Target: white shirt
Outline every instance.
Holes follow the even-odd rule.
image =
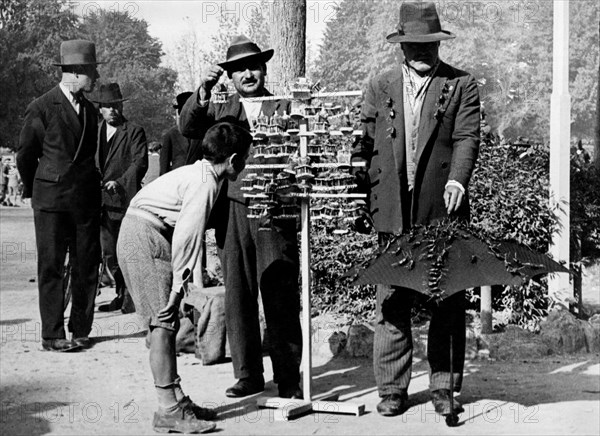
[[[251,101],[244,98],[240,98],[240,102],[242,103],[247,118],[251,127],[260,115],[262,107],[262,101]]]
[[[80,106],[79,102],[75,99],[74,94],[61,82],[59,86],[65,96],[69,101],[77,114],[79,114]]]
[[[184,281],[183,277],[186,270],[192,271],[194,281],[197,286],[202,287],[202,241],[209,215],[222,183],[216,173],[212,164],[203,158],[193,164],[180,167],[161,176],[142,188],[131,201],[130,208],[137,208],[149,212],[174,229],[172,238],[171,253],[171,259],[173,274],[172,292],[181,292]]]
[[[106,123],[106,126],[107,142],[110,141],[110,140],[115,133],[117,129],[116,127],[109,125],[111,124]]]

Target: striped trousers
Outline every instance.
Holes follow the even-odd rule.
[[[380,285],[377,289],[377,315],[375,328],[373,362],[375,377],[380,397],[407,392],[411,377],[413,347],[411,327],[411,311],[414,304],[421,294],[408,288],[384,286]],[[465,357],[465,299],[462,291],[437,303],[431,309],[431,319],[428,334],[427,356],[430,369],[430,390],[450,389],[450,336],[452,336],[453,352],[454,391],[460,391]]]

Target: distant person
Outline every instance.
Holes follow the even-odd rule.
[[[101,258],[99,229],[101,196],[99,175],[95,161],[97,145],[98,114],[93,104],[84,97],[84,92],[92,92],[98,78],[95,44],[84,40],[69,40],[60,45],[60,63],[53,64],[62,68],[62,78],[58,85],[28,105],[20,136],[17,163],[23,182],[23,198],[30,198],[33,209],[37,248],[39,301],[42,325],[42,345],[44,350],[57,351],[72,351],[91,346],[89,335],[93,321],[98,279],[98,266]],[[67,248],[72,264],[72,303],[68,326],[73,339],[66,339],[64,323],[63,269]]]
[[[184,92],[177,95],[175,103],[172,107],[176,110],[175,117],[176,125],[167,132],[163,138],[160,156],[160,167],[159,174],[162,175],[172,170],[192,162],[187,162],[188,154],[192,145],[193,140],[185,137],[179,132],[179,124],[180,114],[183,107],[188,98],[192,95],[192,92]]]
[[[477,159],[480,141],[480,102],[477,82],[473,76],[441,61],[439,55],[440,41],[455,38],[453,34],[442,29],[434,2],[403,2],[400,7],[400,22],[395,32],[387,36],[388,43],[400,43],[405,62],[375,76],[367,87],[362,108],[363,134],[353,153],[353,160],[366,163],[368,173],[360,180],[369,196],[368,209],[382,249],[390,243],[396,235],[406,232],[414,226],[434,223],[450,215],[466,221],[469,216],[468,185]],[[408,288],[378,285],[377,290],[376,321],[374,339],[374,372],[380,398],[377,410],[383,417],[403,414],[408,408],[408,387],[411,380],[413,349],[411,329],[411,310],[420,294]],[[427,357],[430,369],[429,380],[430,398],[437,413],[445,416],[457,414],[463,409],[456,400],[451,410],[451,395],[461,390],[465,353],[465,294],[460,292],[431,307],[432,315],[428,334]],[[453,350],[453,386],[450,379],[450,342]]]
[[[214,430],[215,424],[203,420],[215,418],[214,411],[200,407],[182,392],[177,367],[175,339],[180,325],[179,306],[184,294],[188,293],[188,281],[192,275],[197,282],[197,286],[202,287],[201,257],[202,241],[209,215],[223,180],[235,180],[240,172],[244,169],[252,141],[252,135],[246,130],[230,123],[219,123],[207,131],[202,144],[204,159],[169,172],[143,188],[133,199],[123,221],[117,247],[124,277],[144,326],[150,329],[150,364],[159,405],[158,411],[154,413],[153,428],[158,432],[200,433]]]
[[[17,200],[18,195],[19,197],[19,187],[21,184],[21,178],[18,170],[16,164],[10,163],[8,166],[8,177],[7,186],[8,190],[7,194],[7,198],[10,206],[19,207]]]
[[[0,158],[0,203],[3,205],[7,205],[6,200],[5,202],[8,189],[8,181],[9,161]]]
[[[99,126],[97,159],[102,178],[102,202],[100,236],[103,259],[115,282],[116,297],[110,302],[99,306],[98,310],[104,312],[120,310],[124,313],[130,313],[135,311],[121,272],[116,251],[116,245],[121,223],[131,199],[141,188],[141,182],[148,168],[148,155],[146,135],[143,128],[126,119],[123,112],[123,102],[127,100],[123,98],[119,85],[115,82],[100,86],[96,101],[103,119]]]
[[[579,139],[577,143],[576,155],[580,163],[587,164],[591,161],[591,157],[587,150],[586,151],[584,147],[581,139]]]
[[[142,187],[148,184],[154,180],[159,177],[160,165],[160,155],[162,147],[161,143],[157,141],[154,141],[149,144],[148,149],[148,170],[142,182]]]

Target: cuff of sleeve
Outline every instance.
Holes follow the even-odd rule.
[[[450,186],[454,186],[457,187],[461,191],[464,196],[465,192],[465,189],[461,183],[457,181],[453,180],[450,180],[446,183],[445,188],[446,188]]]

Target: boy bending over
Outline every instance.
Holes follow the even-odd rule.
[[[201,264],[203,236],[211,209],[224,179],[235,180],[240,172],[244,169],[252,141],[252,136],[247,130],[230,123],[220,123],[208,129],[202,143],[203,159],[165,174],[139,191],[132,200],[123,221],[117,245],[117,254],[127,286],[130,291],[138,313],[150,330],[150,365],[160,406],[153,419],[153,429],[158,432],[204,433],[215,429],[216,423],[205,421],[216,417],[213,410],[200,407],[183,393],[177,371],[175,340],[179,325],[179,305],[188,288],[188,281],[192,278],[201,284],[202,277]]]

